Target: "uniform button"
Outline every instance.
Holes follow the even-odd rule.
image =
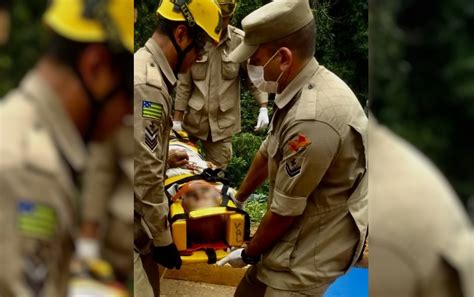
[[[150,67],[155,67],[155,64],[153,63],[149,64],[152,66]]]
[[[312,89],[314,87],[313,84],[309,84],[308,89]]]

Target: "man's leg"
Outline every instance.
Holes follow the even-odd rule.
[[[264,297],[267,286],[263,283],[257,279],[256,274],[257,276],[257,269],[253,266],[249,268],[240,282],[234,294],[234,297]]]
[[[160,286],[159,281],[160,281],[158,265],[153,261],[151,254],[141,255],[134,251],[134,296],[147,297],[159,297]]]
[[[202,141],[204,150],[206,155],[206,161],[211,162],[219,168],[226,169],[232,157],[232,137],[231,137],[215,142],[213,142],[209,139],[205,141]]]

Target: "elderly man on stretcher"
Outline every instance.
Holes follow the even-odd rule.
[[[180,167],[170,168],[166,170],[165,190],[170,202],[170,223],[173,240],[181,256],[183,263],[207,263],[212,264],[224,257],[228,254],[229,249],[242,246],[244,242],[249,240],[250,220],[248,214],[241,209],[237,208],[234,202],[235,189],[229,187],[225,174],[221,169],[217,169],[210,163],[205,161],[194,144],[189,141],[185,133],[174,133],[169,145],[169,156],[187,156]]]

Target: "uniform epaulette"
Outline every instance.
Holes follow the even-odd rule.
[[[305,85],[303,89],[302,89],[295,116],[295,120],[316,120],[316,105],[318,93],[315,83],[311,81],[309,84]]]
[[[158,65],[155,65],[157,64],[153,62],[146,64],[146,83],[159,89],[162,89],[163,85],[163,82],[161,74]]]

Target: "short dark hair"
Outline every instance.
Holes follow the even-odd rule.
[[[189,36],[193,39],[196,45],[203,47],[205,43],[209,38],[207,34],[203,29],[196,25],[190,28],[185,21],[172,21],[165,18],[157,14],[156,23],[156,31],[161,34],[166,35],[170,37],[173,33],[176,28],[180,25],[185,25],[188,29]]]
[[[312,57],[315,55],[316,37],[316,29],[315,22],[313,19],[311,22],[303,27],[297,31],[278,40],[270,42],[264,45],[271,50],[275,51],[282,47],[286,47],[288,48],[302,59],[307,59]]]

